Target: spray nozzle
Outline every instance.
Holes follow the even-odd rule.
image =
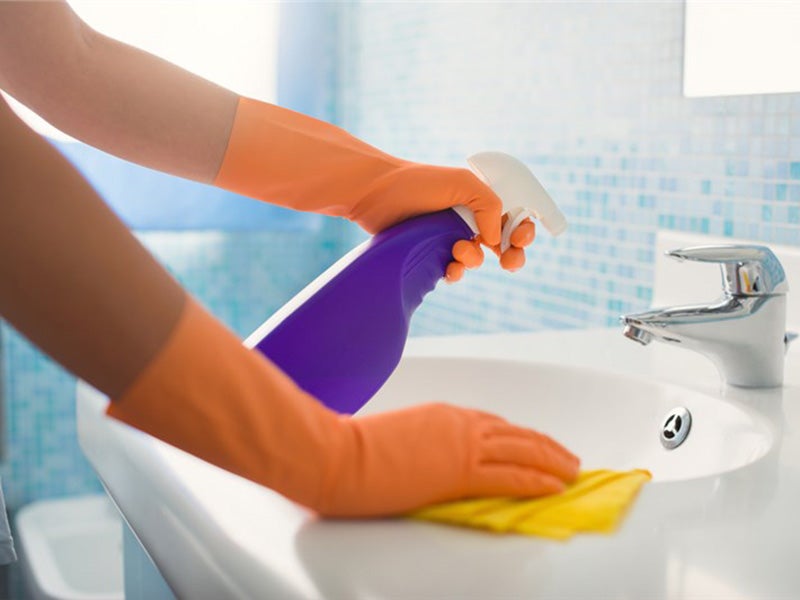
[[[509,216],[502,231],[501,253],[510,247],[511,234],[528,215],[536,217],[553,236],[561,234],[567,227],[566,218],[533,174],[522,162],[507,154],[500,152],[482,152],[469,157],[467,161],[474,173],[490,186],[503,202],[503,213]]]

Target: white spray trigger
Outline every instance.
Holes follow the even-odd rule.
[[[511,245],[510,239],[513,232],[527,217],[532,216],[538,219],[553,236],[559,236],[567,227],[566,218],[530,170],[520,160],[501,152],[482,152],[469,157],[467,161],[474,173],[490,186],[503,202],[503,213],[508,215],[507,221],[502,231],[501,244],[501,252],[505,252]]]

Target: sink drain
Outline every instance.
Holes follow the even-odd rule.
[[[661,429],[660,438],[662,445],[667,449],[673,449],[678,447],[684,442],[690,431],[691,427],[691,413],[684,407],[677,407],[668,413]]]

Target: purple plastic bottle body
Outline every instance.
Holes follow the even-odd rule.
[[[411,317],[426,295],[443,276],[450,260],[453,243],[461,239],[471,239],[475,233],[452,209],[409,219],[374,236],[365,250],[254,345],[260,351],[291,377],[303,389],[337,412],[353,414],[369,401],[382,386],[398,365],[406,342]]]

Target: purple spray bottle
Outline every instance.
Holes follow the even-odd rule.
[[[443,278],[455,241],[474,238],[478,230],[473,214],[465,206],[458,207],[409,219],[385,230],[355,248],[327,270],[279,310],[246,339],[245,345],[259,350],[291,377],[303,389],[337,412],[353,414],[367,403],[386,381],[398,365],[407,339],[410,318],[425,296]],[[508,249],[512,231],[528,216],[534,216],[555,236],[566,230],[566,220],[542,186],[524,164],[509,155],[497,152],[485,152],[469,157],[468,162],[473,171],[491,187],[502,200],[508,219],[502,233],[501,250]]]

